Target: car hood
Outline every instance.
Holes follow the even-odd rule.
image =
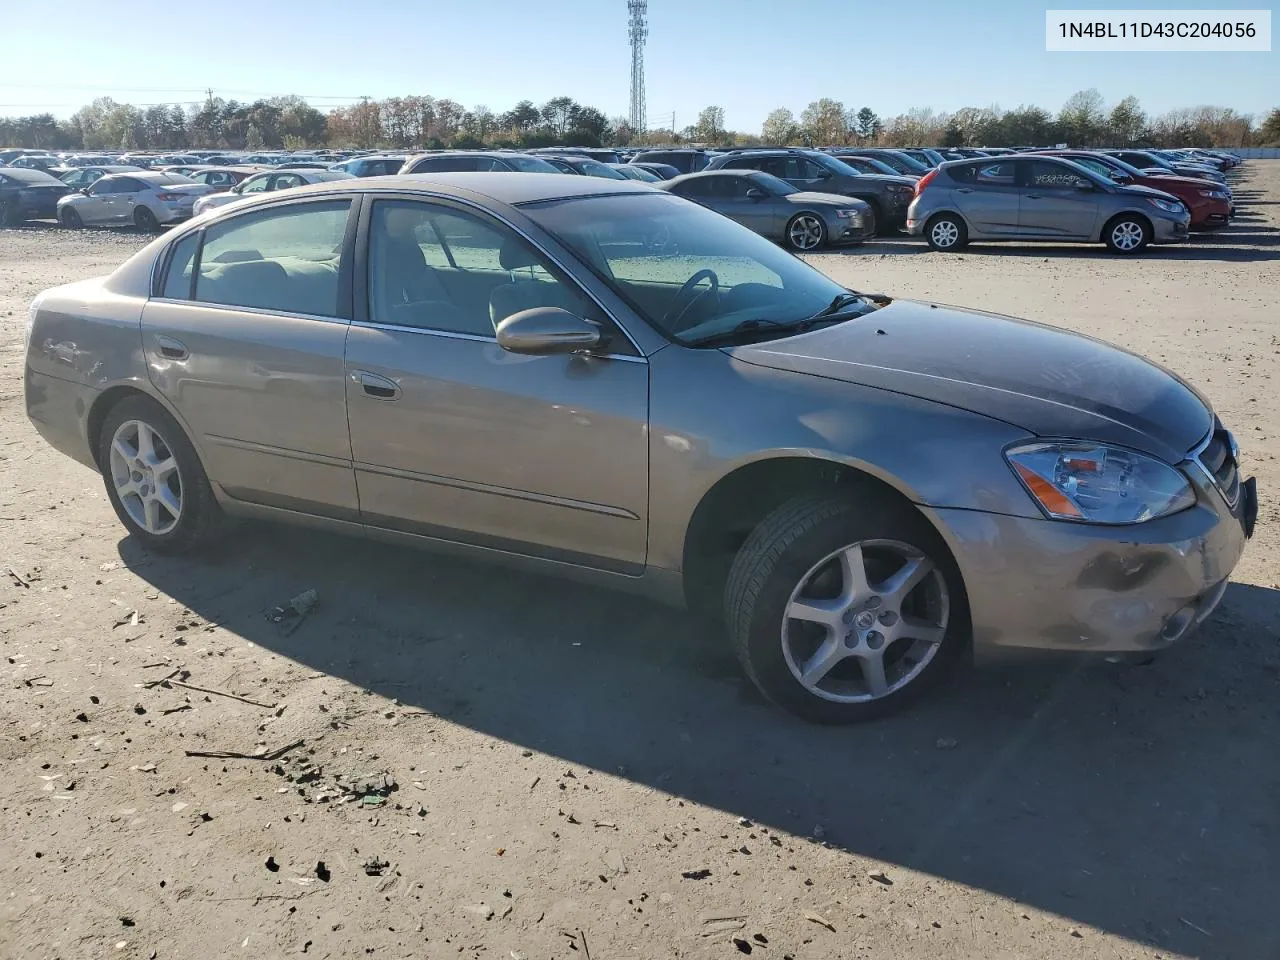
[[[1221,189],[1220,185],[1200,178],[1187,177],[1175,174],[1152,175],[1152,179],[1160,180],[1160,186],[1156,189],[1165,189],[1165,184],[1188,189]]]
[[[1132,184],[1121,186],[1117,185],[1117,192],[1131,196],[1152,197],[1167,200],[1171,199],[1176,200],[1177,198],[1166,191],[1142,185]]]
[[[865,202],[844,195],[811,191],[802,191],[797,193],[785,195],[785,199],[790,202],[805,205],[816,205],[836,207],[843,209],[848,209],[855,205]]]
[[[727,348],[725,352],[745,363],[868,386],[942,403],[1015,425],[1037,436],[1073,438],[1120,444],[1176,464],[1209,432],[1213,421],[1207,402],[1188,384],[1158,365],[1112,345],[1046,325],[971,310],[900,300],[862,317],[780,340]]]

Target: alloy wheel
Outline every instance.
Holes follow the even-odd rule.
[[[934,658],[947,634],[951,602],[943,573],[930,558],[912,545],[892,540],[869,540],[845,546],[825,557],[806,572],[792,592],[784,612],[781,635],[784,658],[794,678],[812,694],[826,700],[843,703],[867,702],[883,698],[910,684]]]
[[[940,248],[948,248],[953,246],[959,241],[960,235],[958,225],[950,220],[944,219],[937,222],[931,229],[930,236],[934,245]]]
[[[161,435],[147,423],[137,420],[122,422],[114,434],[110,450],[110,475],[116,493],[127,514],[141,529],[150,534],[161,535],[168,533],[176,527],[182,515],[183,495],[181,475],[173,451]]]
[[[806,250],[814,249],[821,244],[823,232],[822,224],[817,218],[809,215],[802,215],[794,220],[789,229],[789,237],[792,243],[797,249]]]
[[[1113,245],[1118,249],[1124,251],[1132,251],[1141,245],[1144,237],[1143,227],[1139,223],[1132,221],[1122,221],[1113,228],[1111,236]]]

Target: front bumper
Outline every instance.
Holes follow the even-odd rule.
[[[1012,647],[1117,653],[1158,651],[1179,640],[1210,615],[1223,594],[1229,576],[1240,557],[1258,509],[1254,482],[1243,483],[1237,505],[1232,509],[1212,482],[1190,471],[1199,501],[1195,507],[1171,516],[1132,526],[1100,526],[944,509],[927,510],[949,541],[964,582],[970,608],[975,648]]]
[[[1186,241],[1189,235],[1190,223],[1190,213],[1185,213],[1179,217],[1152,217],[1153,231],[1152,243],[1174,243]]]
[[[865,217],[855,219],[851,218],[827,218],[826,224],[828,232],[829,242],[834,245],[860,243],[873,238],[875,234],[875,227],[872,216],[868,213]]]

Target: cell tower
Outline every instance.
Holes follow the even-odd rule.
[[[648,34],[647,17],[648,0],[627,0],[629,15],[629,37],[632,53],[630,125],[635,134],[642,134],[646,129],[646,102],[644,78],[644,46]]]

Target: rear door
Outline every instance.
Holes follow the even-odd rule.
[[[253,503],[353,521],[359,520],[346,416],[343,353],[350,312],[351,262],[348,222],[352,199],[317,198],[253,209],[188,234],[178,242],[142,317],[142,345],[151,380],[179,413],[202,447],[209,476],[233,497]]]
[[[968,223],[971,235],[976,233],[988,236],[1015,236],[1018,232],[1020,196],[1022,189],[1017,185],[1015,161],[999,160],[956,167],[949,172],[955,184],[951,189],[952,201]]]
[[[1019,161],[1019,179],[1024,185],[1019,212],[1019,233],[1023,235],[1077,240],[1094,239],[1099,228],[1099,193],[1093,182],[1064,163],[1043,159],[1026,158]]]
[[[348,413],[362,518],[371,525],[621,572],[638,572],[645,564],[648,498],[648,364],[594,302],[550,260],[511,228],[471,210],[440,202],[389,198],[373,201],[361,233],[367,258],[346,350]],[[601,323],[612,338],[608,355],[521,356],[504,351],[496,342],[495,326],[512,313],[538,306],[559,306]]]
[[[108,221],[116,223],[133,223],[135,210],[140,197],[152,187],[149,183],[132,177],[120,177],[115,180],[113,192],[107,196]]]

